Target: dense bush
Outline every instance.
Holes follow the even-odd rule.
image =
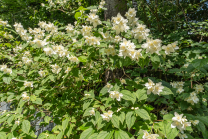
[[[33,121],[39,118],[44,119],[43,125],[47,125],[52,122],[56,124],[52,131],[45,131],[38,136],[38,139],[48,138],[52,139],[71,138],[92,139],[96,138],[115,139],[141,138],[144,139],[165,138],[169,139],[180,138],[208,138],[208,134],[206,131],[208,125],[207,92],[208,88],[207,79],[208,62],[207,53],[207,43],[204,42],[194,43],[190,40],[177,42],[163,43],[162,40],[155,38],[151,35],[150,30],[136,18],[136,13],[135,9],[130,8],[124,18],[119,14],[110,21],[102,21],[97,14],[101,13],[104,2],[102,1],[98,7],[93,7],[83,8],[81,5],[76,11],[74,17],[77,21],[66,26],[57,26],[50,22],[39,21],[37,28],[29,28],[26,30],[19,22],[11,26],[5,21],[0,20],[1,28],[1,40],[5,45],[1,47],[1,61],[0,74],[1,92],[0,97],[2,101],[10,102],[12,107],[12,111],[3,111],[0,117],[0,138],[27,138],[35,138]]]

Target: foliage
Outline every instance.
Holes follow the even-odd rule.
[[[2,62],[0,75],[1,91],[0,97],[2,101],[10,102],[12,105],[12,111],[4,111],[0,117],[0,137],[9,139],[14,138],[36,138],[33,122],[38,119],[45,119],[40,125],[47,125],[51,122],[56,124],[52,131],[45,131],[38,136],[38,139],[49,138],[73,138],[90,139],[99,138],[112,139],[145,138],[149,137],[173,139],[185,135],[189,138],[207,138],[207,134],[206,130],[208,125],[207,120],[208,113],[207,104],[208,94],[207,96],[208,86],[206,81],[208,61],[207,54],[207,42],[201,42],[197,43],[190,40],[181,40],[180,45],[177,44],[177,39],[163,42],[157,38],[158,34],[156,32],[152,35],[145,25],[141,24],[141,21],[136,21],[136,17],[134,9],[129,9],[125,19],[119,15],[111,21],[103,21],[96,15],[101,13],[102,8],[80,6],[74,13],[74,17],[77,21],[66,26],[59,26],[55,24],[47,22],[36,22],[40,27],[26,30],[21,24],[14,23],[14,27],[1,20],[1,62]],[[113,71],[113,76],[107,83],[105,79],[109,70]],[[120,69],[122,74],[116,75]],[[59,9],[60,4],[55,3]]]

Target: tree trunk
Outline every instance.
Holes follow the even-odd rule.
[[[123,16],[124,16],[127,10],[127,1],[125,0],[105,0],[106,4],[105,6],[107,9],[104,14],[105,14],[105,20],[110,19],[113,17],[117,16],[118,12],[119,13]]]

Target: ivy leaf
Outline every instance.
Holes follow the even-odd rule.
[[[28,120],[24,120],[22,123],[22,130],[23,132],[28,134],[30,129],[30,122]]]
[[[115,127],[117,127],[119,130],[119,117],[115,115],[113,115],[111,119],[111,121]]]
[[[138,99],[138,101],[146,100],[147,98],[147,92],[146,94],[147,90],[146,92],[145,88],[141,89],[139,89],[136,91],[136,95]]]
[[[94,132],[94,131],[91,127],[89,128],[83,132],[81,134],[80,139],[88,139]]]
[[[147,111],[143,109],[137,109],[139,110],[135,110],[136,114],[138,114],[142,119],[146,120],[150,120],[150,117]]]

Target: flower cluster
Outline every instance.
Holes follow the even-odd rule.
[[[169,44],[166,46],[162,46],[162,49],[165,50],[165,54],[168,55],[172,52],[176,52],[174,51],[180,48],[177,46],[178,41],[177,43],[177,40],[176,42]]]
[[[187,101],[187,102],[192,104],[193,105],[198,103],[199,102],[199,98],[198,98],[196,93],[194,92],[192,92],[189,97],[184,100]]]
[[[26,41],[29,42],[32,38],[32,37],[28,35],[27,30],[25,30],[21,24],[22,23],[15,23],[14,25],[16,32],[20,35],[21,39]]]
[[[90,26],[84,26],[83,24],[81,31],[82,35],[85,36],[92,36],[92,32],[91,34],[92,30],[92,27]]]
[[[132,34],[133,34],[135,39],[137,39],[140,44],[143,40],[147,39],[147,38],[149,35],[150,30],[148,29],[146,29],[146,25],[138,24],[137,23],[137,27],[132,30]]]
[[[102,0],[101,1],[98,7],[99,9],[104,7],[105,3],[105,2],[106,1]]]
[[[131,58],[133,60],[138,60],[141,56],[142,58],[141,50],[142,52],[142,49],[136,50],[135,49],[136,47],[134,43],[129,40],[126,40],[124,37],[123,42],[120,43],[120,45],[119,56],[123,56],[125,58],[127,56]]]
[[[109,112],[102,114],[101,115],[104,121],[105,119],[108,123],[112,117],[113,112],[110,110],[107,111]]]
[[[100,41],[101,39],[93,36],[87,37],[89,36],[84,36],[86,40],[85,41],[87,44],[91,46],[92,45],[93,46],[100,45]]]
[[[147,92],[148,95],[152,93],[156,95],[156,94],[159,95],[161,94],[159,93],[163,91],[161,90],[165,87],[161,85],[163,84],[160,82],[155,84],[152,80],[148,79],[148,83],[145,83],[146,88],[148,89]]]
[[[190,121],[194,126],[198,125],[199,121],[200,120],[190,120]]]
[[[46,76],[46,72],[41,70],[39,71],[38,72],[41,77],[45,77]]]
[[[25,88],[28,87],[33,87],[33,82],[24,81],[24,84]]]
[[[86,21],[89,21],[91,25],[92,23],[93,25],[93,27],[98,27],[96,26],[103,23],[99,20],[99,16],[97,14],[96,16],[97,10],[98,9],[92,9],[94,10],[90,10],[90,12]]]
[[[55,65],[51,65],[52,69],[52,72],[56,74],[57,74],[61,71],[62,67],[61,69],[56,63]]]
[[[43,38],[45,35],[45,30],[41,30],[41,28],[34,28],[34,29],[33,31],[30,27],[29,29],[29,33],[35,36],[33,37],[36,39],[43,39]]]
[[[27,57],[22,57],[22,61],[24,64],[29,66],[29,64],[30,66],[33,61]]]
[[[70,24],[68,24],[68,26],[66,28],[67,33],[72,33],[74,30],[74,26]]]
[[[196,84],[196,86],[194,88],[196,92],[197,93],[205,91],[204,90],[203,85],[199,84],[200,85]]]
[[[105,52],[108,56],[111,55],[113,56],[116,55],[116,51],[114,47],[111,45],[108,46],[110,47],[104,50]]]
[[[176,128],[176,127],[181,131],[179,132],[184,133],[184,130],[186,130],[186,127],[191,126],[191,122],[187,122],[186,116],[183,117],[183,114],[179,115],[176,111],[174,114],[176,116],[172,118],[173,123],[171,124],[171,128]]]
[[[138,18],[134,18],[136,17],[136,12],[135,8],[129,8],[128,13],[127,11],[125,15],[129,21],[129,25],[130,24],[132,23],[133,25],[131,26],[134,26],[137,22]]]
[[[56,54],[60,57],[65,57],[69,55],[69,51],[66,49],[61,45],[54,45],[52,46],[53,50],[53,54]]]
[[[142,139],[156,139],[160,136],[157,134],[152,134],[148,133],[145,129],[143,132],[144,132],[144,136],[143,134]]]
[[[0,21],[0,25],[5,26],[9,26],[8,21],[3,21],[1,18]]]
[[[70,55],[67,56],[70,61],[74,63],[78,63],[79,61],[79,59],[75,56],[68,56]]]
[[[113,24],[113,28],[111,29],[116,30],[116,34],[120,34],[118,33],[123,32],[125,31],[126,32],[129,28],[129,26],[127,26],[128,20],[123,18],[119,12],[117,15],[117,17],[112,17]]]
[[[180,81],[182,82],[170,82],[170,84],[173,88],[177,88],[177,91],[176,92],[180,94],[183,92],[184,92],[183,85],[184,87],[184,82]]]
[[[29,101],[30,99],[30,98],[25,91],[24,93],[23,91],[22,97],[24,101]]]
[[[12,35],[7,33],[8,32],[5,32],[4,37],[7,39],[12,39],[14,37]]]
[[[178,133],[178,137],[181,139],[184,139],[189,137],[185,134]]]
[[[0,70],[4,72],[4,74],[8,74],[6,73],[11,74],[12,73],[12,69],[11,68],[7,68],[7,65],[0,65]]]
[[[111,94],[109,96],[113,99],[117,99],[117,101],[121,101],[121,99],[123,96],[123,94],[118,92],[119,91],[110,91],[109,93]]]
[[[160,112],[163,116],[164,115],[168,114],[167,110],[162,109]]]
[[[158,39],[152,40],[154,39],[149,39],[149,37],[146,41],[146,43],[142,44],[142,46],[141,47],[145,49],[146,49],[146,53],[150,53],[151,54],[155,53],[159,55],[161,54],[159,53],[161,50],[161,45],[162,41]]]
[[[48,32],[50,32],[50,34],[54,34],[58,32],[58,27],[54,25],[54,24],[49,22],[48,25],[46,22],[40,21],[38,25],[43,29],[47,31]]]

